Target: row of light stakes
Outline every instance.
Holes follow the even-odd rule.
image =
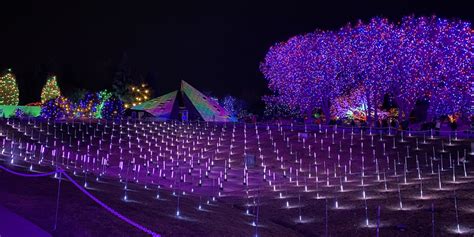
[[[300,139],[299,135],[295,142],[292,138],[290,144],[291,132],[289,131],[285,131],[282,126],[278,125],[280,133],[282,136],[283,140],[290,149],[290,155],[294,155],[294,162],[297,166],[293,173],[292,159],[285,159],[283,154],[278,151],[282,150],[277,148],[277,142],[275,139],[275,134],[272,134],[272,130],[267,128],[273,149],[273,153],[276,153],[276,158],[280,157],[281,169],[283,169],[283,177],[288,169],[289,173],[288,178],[290,183],[295,179],[296,186],[299,187],[300,177],[299,172],[309,172],[308,175],[311,176],[311,168],[307,171],[303,171],[303,159],[298,157],[298,152],[292,150],[294,144],[302,145],[303,148],[306,148],[307,144],[306,138]],[[82,163],[80,167],[76,166],[77,160],[77,154],[74,163],[74,171],[79,168],[82,167],[84,175],[84,186],[87,187],[87,175],[88,171],[96,171],[95,160],[93,158],[92,168],[90,167],[91,147],[87,144],[85,151],[80,148],[84,146],[81,142],[84,142],[84,134],[89,134],[87,129],[83,129],[83,127],[88,124],[74,122],[70,124],[62,123],[58,126],[60,131],[64,131],[61,135],[61,141],[66,133],[69,138],[69,147],[75,147],[77,153],[86,152],[86,155],[80,155]],[[45,126],[40,121],[39,126],[35,119],[30,131],[31,137],[35,139],[35,129],[38,131],[37,136],[38,143],[44,143],[47,148],[51,143],[49,140],[51,134],[55,138],[52,145],[54,148],[54,157],[57,157],[57,154],[64,154],[64,145],[62,153],[58,151],[56,141],[57,130],[55,129],[53,133],[50,133],[50,128],[51,126],[48,121]],[[353,143],[354,131],[352,128],[351,135],[350,158],[348,164],[341,165],[340,154],[337,154],[337,167],[334,163],[334,178],[338,178],[340,186],[340,191],[344,192],[343,181],[347,183],[347,168],[349,168],[349,175],[353,174],[351,169],[353,160],[352,148],[355,144]],[[106,124],[103,126],[104,132],[99,127],[101,124],[97,123],[90,138],[91,143],[92,145],[92,137],[101,137],[98,141],[98,148],[95,155],[98,160],[99,150],[108,148],[106,147],[102,148],[102,143],[105,139],[103,134],[109,134],[111,142],[116,124],[114,122],[111,127]],[[442,183],[441,172],[445,171],[443,159],[443,153],[446,153],[444,142],[441,140],[441,148],[439,156],[436,155],[435,147],[433,145],[433,155],[430,159],[432,175],[433,173],[433,160],[438,161],[438,174],[439,190],[442,190]],[[130,140],[133,136],[129,136],[135,132],[138,134],[145,131],[143,129],[139,130],[140,126],[137,127],[137,123],[131,124],[127,121],[126,133],[120,124],[118,125],[120,133],[120,141],[122,138],[122,134],[127,135],[123,138],[128,141],[128,152],[133,148]],[[217,178],[212,180],[213,184],[217,180],[218,186],[220,190],[224,189],[223,185],[227,181],[228,171],[231,167],[232,160],[229,155],[229,159],[224,159],[224,172],[221,171]],[[365,150],[363,141],[364,137],[363,130],[360,130],[360,134],[361,166],[361,181],[362,185],[364,202],[366,203],[365,186],[364,187],[365,159],[363,154]],[[334,135],[336,132],[331,133],[331,143],[324,149],[324,139],[329,139],[328,133],[328,129],[325,129],[321,139],[319,139],[321,146],[321,150],[326,150],[327,150],[327,160],[334,160],[334,157],[331,157],[331,145],[335,144]],[[166,138],[165,152],[171,153],[174,149],[170,149],[168,145],[173,146],[175,142],[178,142],[179,137],[175,139],[167,134],[165,138],[165,131],[161,136],[161,143],[163,143]],[[308,156],[314,159],[316,189],[319,197],[319,180],[317,167],[322,163],[318,163],[315,151],[313,157],[311,157],[311,146],[308,144]],[[406,145],[406,153],[403,164],[404,168],[403,171],[403,183],[407,184],[408,163],[407,159],[411,158],[410,153],[410,147]],[[452,170],[452,182],[456,184],[456,165],[459,166],[459,152],[458,150],[457,165],[451,158],[451,153],[449,153],[449,166]],[[8,134],[9,129],[6,129],[6,137],[8,138],[3,140],[4,147],[2,152],[5,152],[5,141],[10,141],[10,153],[14,151],[15,136],[13,132],[10,137]],[[125,180],[124,195],[123,199],[127,201],[127,194],[128,178],[130,177],[129,170],[131,164],[130,159],[126,163],[126,167]],[[423,185],[420,166],[417,154],[416,157],[416,167],[418,179],[420,180],[420,197],[423,198]],[[208,177],[215,161],[214,156],[209,156],[204,164],[205,171]],[[173,165],[174,158],[171,158],[171,164],[167,163],[165,159],[163,159],[163,164],[160,169],[160,177],[162,171],[166,171],[168,165],[179,167],[180,166],[179,154],[176,158],[176,164]],[[267,171],[269,176],[273,175],[273,186],[269,185],[275,189],[276,185],[275,176],[275,170],[271,171],[266,169],[266,165],[262,165],[263,173],[263,180],[266,181]],[[243,171],[243,183],[248,189],[249,185],[249,168],[244,164]],[[379,182],[380,180],[379,160],[375,156],[375,151],[373,148],[373,161],[375,164],[375,173]],[[256,138],[258,146],[259,158],[263,161],[264,157],[260,148],[261,140],[258,129],[255,129]],[[220,137],[214,140],[216,143],[214,154],[219,153],[219,147],[224,147],[224,138]],[[106,164],[111,157],[107,154],[106,160],[102,159],[100,169],[100,175],[105,174],[107,171]],[[181,154],[187,154],[191,156],[191,160],[188,170],[192,170],[194,155],[191,155],[190,150],[186,151],[183,144]],[[248,151],[247,142],[247,125],[245,125],[243,130],[244,138],[244,152]],[[212,145],[212,136],[206,136],[201,132],[198,136],[205,139],[207,146]],[[235,142],[235,134],[237,131],[235,126],[233,126],[231,144],[228,149],[232,152],[233,148],[232,142]],[[394,167],[393,165],[394,174],[398,179],[397,168],[398,164],[400,164],[399,158],[397,158],[398,162],[394,159]],[[329,168],[324,169],[326,176],[326,186],[330,186]],[[78,138],[77,131],[80,131],[82,135],[77,144],[71,143],[72,137]],[[384,169],[390,169],[389,162],[388,163],[389,157],[385,150],[385,143],[383,143],[383,154],[387,159],[387,167]],[[401,196],[400,184],[398,184],[398,192],[400,205],[400,209],[403,209],[403,204]],[[337,177],[337,169],[343,167],[344,167],[344,180],[342,176]],[[216,127],[212,128],[207,124],[200,128],[212,130],[211,134],[216,131]],[[464,173],[464,177],[468,177],[466,167],[466,161],[462,162]],[[199,162],[204,158],[203,151],[201,149],[197,162]],[[403,143],[408,142],[404,137],[402,131],[399,142]],[[386,172],[383,172],[385,189],[387,191],[387,185]],[[304,191],[308,192],[307,180],[304,177]],[[133,179],[138,182],[140,172],[138,167],[138,171]],[[43,160],[45,153],[44,146],[41,149],[41,160]],[[188,134],[180,138],[189,140],[192,135]],[[370,147],[375,147],[373,135],[370,140],[371,144]],[[182,176],[180,167],[180,173],[179,178],[185,180],[186,171]],[[158,136],[142,133],[146,137],[150,136],[155,138],[155,142]],[[169,127],[173,124],[171,122],[167,127],[168,131],[173,134],[173,130]],[[186,127],[191,129],[193,134],[195,134],[196,129],[189,125]],[[70,164],[69,159],[69,155],[71,151],[68,151],[66,167]],[[178,194],[177,216],[179,216],[179,191]],[[418,142],[418,138],[416,138],[416,146],[415,150],[420,150]],[[455,145],[453,144],[450,136],[449,141],[446,145],[451,146]],[[146,153],[140,145],[138,145],[141,154]],[[397,149],[394,136],[393,141],[393,149]],[[366,213],[366,222],[368,223],[367,205],[365,205]],[[381,131],[379,141],[386,141],[384,140]],[[140,139],[138,136],[135,141],[139,144],[141,144]],[[314,134],[314,142],[317,143],[316,137],[317,131]],[[202,186],[202,175],[200,175],[199,182]],[[345,130],[342,130],[342,137],[345,138]],[[28,134],[26,125],[23,133]],[[176,152],[179,153],[180,147],[176,146]],[[112,151],[112,144],[110,144],[108,151]],[[337,198],[336,196],[335,202],[336,208],[338,205]],[[162,146],[160,145],[158,154],[162,151]],[[339,144],[339,151],[340,153],[343,147]],[[291,131],[294,131],[294,126],[291,124]],[[41,137],[42,132],[46,133],[42,139]],[[431,139],[436,139],[431,132],[431,134]],[[120,157],[122,157],[122,148],[120,149]],[[178,133],[175,127],[174,131],[175,135]],[[368,135],[372,135],[372,131],[370,129]],[[172,177],[176,173],[171,170]],[[159,198],[159,187],[157,193],[157,198]],[[289,207],[289,202],[287,201],[285,206]],[[324,159],[324,156],[320,156],[319,160]],[[146,168],[148,175],[149,163]],[[299,220],[302,219],[300,210]],[[458,141],[457,134],[454,140]],[[19,141],[20,148],[23,142]],[[185,160],[187,155],[182,155]],[[66,130],[62,127],[66,124]],[[391,130],[387,136],[391,136]],[[409,133],[408,138],[413,136]],[[30,169],[32,170],[33,164],[31,164]],[[174,126],[181,126],[175,123]],[[132,130],[131,128],[127,125],[132,125]],[[109,133],[107,133],[107,128],[109,128]],[[121,147],[121,142],[117,145]],[[150,148],[150,143],[146,145]],[[201,204],[199,204],[199,209],[201,209]],[[89,128],[93,127],[90,123]],[[21,127],[19,124],[18,126],[21,131]],[[192,145],[196,144],[194,140]],[[148,152],[154,152],[149,149]],[[64,164],[64,158],[61,163]],[[301,199],[299,195],[299,204]],[[145,159],[148,157],[144,154]],[[193,176],[190,171],[189,175]],[[31,124],[29,120],[27,124]],[[54,128],[56,128],[56,124],[54,124]],[[224,127],[221,131],[225,131]],[[195,147],[193,147],[193,151],[195,151]],[[126,153],[125,157],[129,157]],[[157,158],[161,158],[161,154]],[[187,165],[185,161],[183,165]],[[162,173],[163,177],[166,173]],[[306,126],[304,131],[307,131]],[[465,149],[463,154],[466,154]],[[70,128],[74,131],[72,133]],[[323,164],[325,167],[325,160]],[[271,183],[272,179],[268,182]],[[98,136],[96,132],[100,134]],[[13,158],[11,162],[13,163]]]

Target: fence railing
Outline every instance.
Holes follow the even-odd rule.
[[[148,234],[155,237],[159,237],[160,235],[145,227],[141,225],[127,217],[123,215],[106,204],[101,201],[79,184],[69,175],[62,169],[58,169],[55,171],[44,173],[38,174],[34,174],[22,173],[12,170],[0,165],[0,169],[11,174],[23,177],[45,177],[57,174],[65,176],[67,180],[68,180],[82,192],[91,199],[105,209],[120,219],[131,225]],[[59,191],[58,193],[58,203],[59,201]]]

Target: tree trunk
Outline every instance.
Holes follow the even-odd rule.
[[[398,107],[398,121],[400,122],[402,120],[402,116],[403,112],[404,111],[406,106],[404,102],[403,102],[399,99],[395,99]]]
[[[367,108],[367,113],[366,115],[367,119],[367,123],[370,125],[372,122],[371,111],[372,113],[372,102],[370,94],[368,90],[366,90],[366,94]]]
[[[330,110],[330,103],[328,98],[323,98],[322,103],[322,107],[323,113],[326,119],[326,122],[328,125],[331,117]]]

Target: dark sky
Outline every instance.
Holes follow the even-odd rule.
[[[213,2],[197,0],[187,2],[168,0],[142,1],[138,0],[120,1],[62,1],[9,1],[0,3],[0,69],[11,68],[16,73],[20,88],[21,104],[39,100],[40,91],[48,73],[58,74],[60,86],[67,94],[75,88],[94,90],[110,88],[115,70],[125,52],[135,75],[144,77],[154,88],[156,96],[177,89],[181,78],[202,91],[211,91],[217,96],[231,94],[245,99],[255,111],[261,107],[260,96],[266,93],[266,84],[258,68],[268,49],[274,43],[285,40],[294,35],[317,29],[335,29],[349,22],[354,22],[358,19],[367,20],[374,16],[382,16],[396,20],[405,15],[433,15],[472,21],[473,8],[460,1],[428,1],[402,0],[390,2],[381,0],[372,2],[356,1],[311,1],[305,2],[288,0],[280,3],[276,1],[245,1],[225,0]]]

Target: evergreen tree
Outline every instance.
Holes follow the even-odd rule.
[[[75,104],[79,103],[84,97],[88,92],[86,89],[80,88],[76,88],[67,96],[70,101]]]
[[[124,54],[122,58],[121,62],[114,76],[114,78],[112,88],[112,93],[116,96],[121,100],[127,102],[131,100],[132,99],[129,92],[129,85],[131,85],[133,81],[131,71],[131,69],[128,62],[128,58],[126,54]]]
[[[3,73],[0,77],[0,104],[5,105],[18,105],[19,101],[19,91],[15,76],[14,75],[11,71],[11,69],[8,69],[7,71]]]
[[[44,103],[49,100],[52,99],[59,97],[61,94],[60,89],[57,83],[56,76],[50,76],[47,80],[47,81],[43,88],[41,92],[41,102]]]
[[[125,104],[124,103],[125,108],[134,107],[132,106],[138,105],[142,103],[151,99],[152,89],[146,83],[142,82],[141,84],[137,85],[130,85],[128,95],[130,96],[128,101],[124,100],[122,100]]]

